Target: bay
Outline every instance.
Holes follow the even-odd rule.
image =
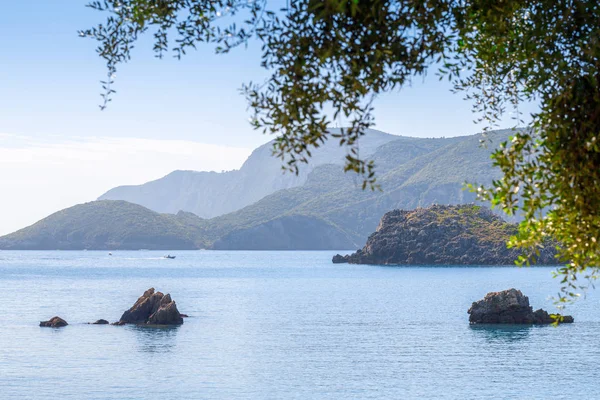
[[[338,399],[345,398],[368,399],[476,399],[499,398],[547,399],[594,398],[599,388],[600,297],[594,289],[567,310],[576,323],[557,327],[473,327],[468,324],[467,308],[488,292],[516,287],[528,295],[534,308],[556,311],[550,297],[559,290],[559,281],[552,278],[552,267],[519,268],[511,266],[485,267],[429,266],[401,267],[331,264],[332,252],[176,251],[176,260],[163,259],[164,252],[145,251],[113,252],[20,251],[1,251],[0,256],[0,292],[3,296],[0,317],[0,399],[40,399],[59,396],[64,399]],[[181,312],[190,315],[182,326],[173,328],[86,325],[100,317],[114,322],[149,286],[171,294]],[[55,315],[63,317],[71,325],[61,329],[39,328],[38,323]]]

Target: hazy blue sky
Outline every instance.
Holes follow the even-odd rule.
[[[210,46],[204,46],[181,61],[154,58],[149,40],[138,44],[133,60],[119,71],[116,84],[117,94],[108,110],[102,112],[98,109],[100,88],[99,81],[105,77],[104,62],[95,54],[95,41],[78,37],[76,30],[89,27],[103,20],[104,15],[85,7],[87,0],[21,0],[2,3],[0,14],[0,179],[3,187],[0,203],[0,235],[34,222],[50,213],[74,204],[92,200],[113,186],[140,183],[160,177],[175,169],[220,170],[238,168],[251,150],[270,139],[249,128],[246,101],[238,92],[242,82],[262,80],[268,73],[260,68],[259,46],[255,44],[227,55],[216,55]],[[376,101],[376,128],[393,134],[426,137],[473,134],[480,130],[473,123],[469,104],[450,93],[448,84],[440,82],[432,75],[424,81],[420,80],[401,92],[386,94]]]

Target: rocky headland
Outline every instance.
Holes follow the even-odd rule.
[[[473,303],[468,311],[470,324],[541,324],[562,323],[573,323],[574,319],[570,316],[562,316],[559,314],[550,314],[543,309],[533,310],[529,303],[529,299],[519,290],[512,288],[498,292],[489,292],[483,299]]]
[[[334,256],[332,262],[337,263],[370,264],[403,264],[488,265],[511,265],[522,253],[519,249],[508,249],[506,245],[508,238],[517,232],[517,226],[505,221],[486,208],[473,204],[444,206],[436,205],[426,208],[418,208],[410,211],[402,210],[390,211],[383,216],[376,231],[370,235],[364,248],[350,255],[343,256],[339,255]],[[555,245],[549,245],[540,250],[540,256],[536,259],[536,264],[557,264]]]

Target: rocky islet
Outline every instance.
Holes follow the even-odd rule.
[[[333,257],[332,263],[407,265],[506,265],[513,264],[522,253],[519,249],[507,248],[506,244],[510,236],[516,234],[517,226],[503,220],[488,209],[478,205],[468,205],[434,205],[430,207],[411,210],[396,210],[386,213],[382,218],[376,231],[370,235],[365,246],[352,254],[343,256],[338,254]],[[534,261],[538,264],[556,264],[556,244],[549,243],[540,250],[540,255]]]
[[[555,323],[573,323],[575,319],[571,316],[563,316],[559,314],[550,314],[542,308],[534,311],[529,302],[529,298],[519,290],[512,288],[510,289],[486,294],[484,298],[473,303],[468,310],[470,324],[524,324],[545,325]],[[179,313],[175,302],[171,298],[170,294],[164,294],[160,292],[156,292],[154,288],[150,288],[143,293],[129,310],[125,311],[120,320],[112,325],[138,324],[149,325],[183,325],[183,318],[189,316]],[[39,327],[63,328],[69,324],[62,318],[56,316],[46,321],[41,321]],[[100,319],[90,324],[97,325],[105,325],[110,323],[106,320]]]
[[[177,308],[175,301],[172,300],[170,294],[164,294],[161,292],[156,292],[154,288],[150,288],[141,296],[129,310],[125,311],[116,325],[133,324],[168,325],[178,325],[183,324],[183,318]]]
[[[175,302],[168,293],[156,292],[154,288],[150,288],[143,293],[134,304],[131,308],[124,312],[119,321],[112,324],[113,325],[138,324],[139,325],[179,325],[183,324],[183,318],[188,316],[179,312]],[[50,327],[57,328],[69,325],[65,320],[56,316],[47,321],[41,321],[39,327]],[[93,325],[106,325],[110,322],[102,318],[88,324]]]
[[[473,303],[468,311],[470,324],[531,324],[540,325],[556,323],[573,323],[574,319],[570,316],[563,316],[559,314],[550,314],[546,311],[541,309],[534,311],[529,302],[529,298],[519,290],[513,288],[496,292],[490,292],[482,299]]]

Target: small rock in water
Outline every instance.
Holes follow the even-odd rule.
[[[573,317],[569,316],[553,315],[540,308],[534,312],[529,303],[529,299],[519,290],[513,288],[498,292],[489,292],[483,299],[473,303],[468,311],[470,324],[550,324],[558,321],[558,323],[570,323],[574,322]]]
[[[109,324],[108,320],[100,319],[92,323],[91,324],[101,325],[108,324]]]
[[[162,292],[155,292],[155,288],[150,288],[142,295],[130,309],[124,312],[119,322],[113,325],[134,324],[174,325],[183,324],[183,319],[177,308],[175,301],[172,300],[169,294],[164,295]]]
[[[335,254],[337,255],[333,256],[332,262],[336,264],[339,263],[348,263],[348,256],[343,256],[339,254]]]
[[[55,328],[67,326],[68,324],[65,320],[57,316],[54,317],[47,321],[41,321],[39,325],[41,327],[50,327]]]

